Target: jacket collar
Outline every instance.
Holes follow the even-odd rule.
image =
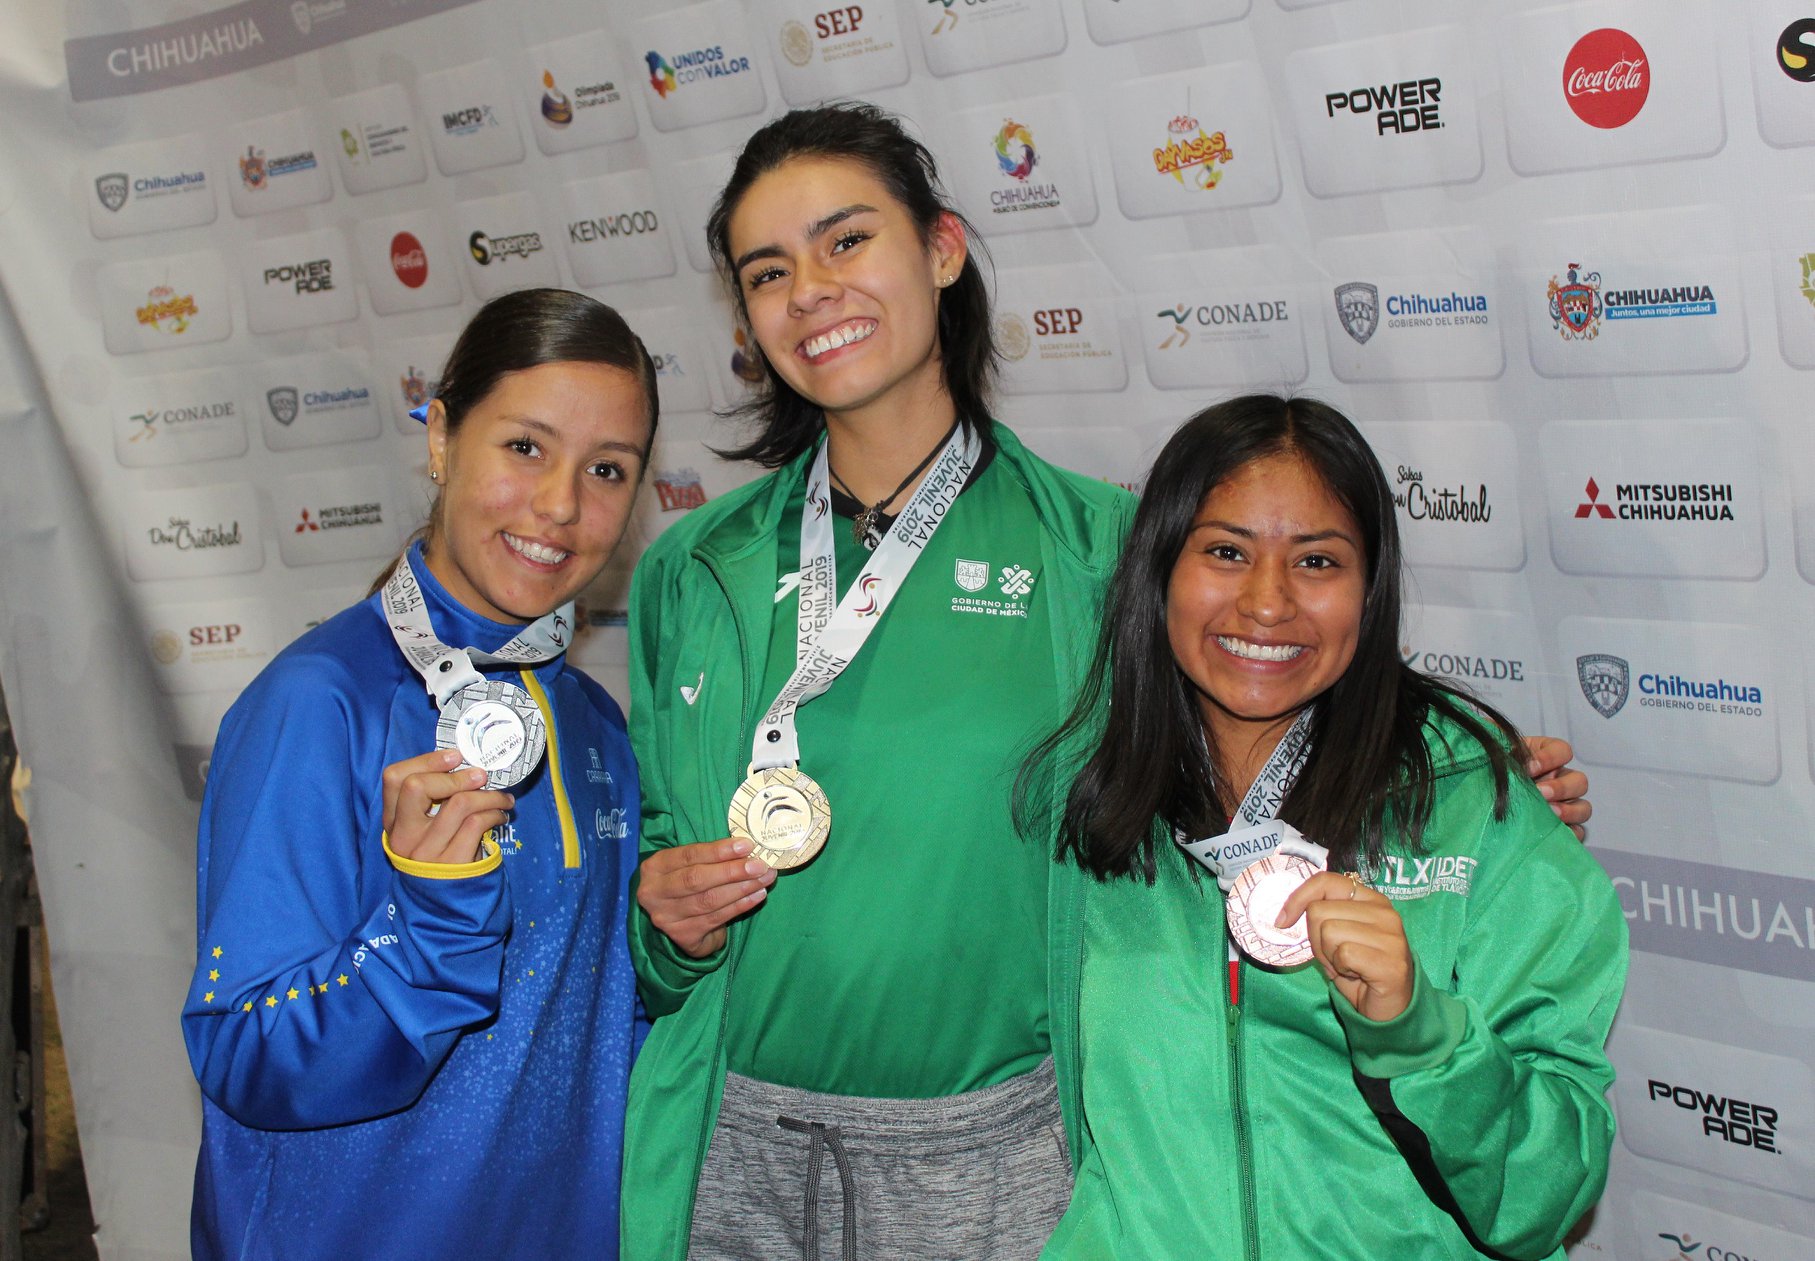
[[[1027,490],[1043,530],[1077,564],[1098,577],[1106,577],[1114,563],[1122,540],[1118,532],[1105,543],[1105,532],[1092,526],[1096,513],[1074,495],[1062,495],[1051,466],[1028,450],[1009,428],[992,419],[990,432],[997,446],[997,461],[1004,461]],[[728,571],[752,553],[772,550],[774,537],[817,449],[817,444],[776,470],[759,491],[711,527],[694,545],[693,554]]]

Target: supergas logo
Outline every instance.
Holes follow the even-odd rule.
[[[527,259],[531,254],[542,251],[544,247],[540,233],[534,231],[505,236],[494,237],[481,230],[476,230],[469,236],[469,251],[476,262],[483,267],[496,262],[502,264],[513,258]]]
[[[1776,61],[1780,70],[1792,80],[1802,83],[1815,82],[1815,17],[1804,17],[1793,22],[1780,34],[1776,49]]]

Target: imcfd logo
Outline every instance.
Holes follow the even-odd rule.
[[[990,190],[991,213],[1002,214],[1056,207],[1061,201],[1059,189],[1052,183],[1032,181],[1031,177],[1040,160],[1031,128],[1011,118],[1005,120],[994,136],[993,145],[995,160],[1000,174],[1014,183]]]
[[[1781,1154],[1778,1144],[1779,1109],[1770,1106],[1655,1079],[1648,1079],[1646,1096],[1653,1104],[1672,1106],[1698,1116],[1702,1138],[1775,1156]]]
[[[1563,82],[1566,100],[1578,119],[1598,129],[1615,129],[1632,121],[1647,103],[1651,77],[1643,48],[1629,33],[1615,28],[1602,28],[1587,33],[1576,42],[1565,59]]]
[[[720,46],[713,46],[679,54],[670,59],[658,51],[650,50],[645,55],[651,89],[656,92],[658,98],[665,99],[685,84],[749,73],[751,67],[748,57],[727,57]]]
[[[441,120],[445,135],[456,137],[469,136],[486,129],[501,126],[492,107],[488,104],[481,104],[442,113]]]
[[[1266,326],[1290,322],[1286,299],[1270,300],[1195,305],[1184,303],[1157,312],[1155,318],[1161,321],[1166,335],[1156,348],[1162,350],[1180,348],[1190,343],[1196,330],[1200,335],[1206,332],[1214,340],[1262,338],[1268,331]]]
[[[1154,148],[1152,156],[1157,174],[1172,177],[1182,185],[1208,191],[1215,188],[1222,178],[1223,170],[1235,157],[1222,130],[1212,134],[1205,133],[1198,119],[1188,114],[1177,115],[1168,124],[1168,141],[1164,146]]]
[[[146,304],[136,309],[137,324],[154,328],[158,331],[173,336],[185,333],[199,313],[195,298],[190,294],[180,294],[168,285],[159,285],[148,291]]]
[[[476,230],[469,237],[469,251],[476,262],[482,266],[488,266],[495,262],[503,263],[514,257],[525,259],[545,248],[539,232],[528,232],[507,236],[493,237],[481,230]]]
[[[1600,272],[1587,270],[1577,263],[1569,263],[1563,280],[1555,276],[1550,279],[1547,290],[1548,311],[1554,327],[1564,341],[1589,341],[1598,336],[1604,308],[1601,292]]]
[[[1800,83],[1815,83],[1815,18],[1803,18],[1791,23],[1782,33],[1777,41],[1776,54],[1777,64],[1786,76]]]
[[[1426,488],[1422,471],[1400,463],[1396,471],[1396,488],[1393,493],[1394,503],[1410,520],[1486,524],[1493,518],[1487,485],[1480,483],[1472,494],[1465,484],[1452,489],[1448,487]]]
[[[1586,499],[1577,505],[1573,519],[1641,521],[1730,522],[1735,520],[1732,508],[1735,497],[1732,483],[1620,483],[1615,485],[1615,504],[1600,503],[1601,488],[1592,476],[1585,484]]]
[[[669,472],[658,473],[653,482],[662,512],[684,511],[704,505],[708,499],[699,474],[690,468],[683,468]]]
[[[1636,680],[1640,708],[1726,714],[1754,718],[1763,716],[1763,689],[1750,684],[1734,683],[1722,678],[1687,678],[1677,673],[1640,672]],[[1632,689],[1632,670],[1628,660],[1611,654],[1593,653],[1577,657],[1578,681],[1585,699],[1604,718],[1611,719],[1625,707]]]
[[[641,209],[593,218],[581,219],[566,224],[571,244],[588,244],[656,232],[660,227],[656,211],[652,209]]]
[[[1340,113],[1353,117],[1373,116],[1377,136],[1405,135],[1442,129],[1443,124],[1440,113],[1442,86],[1440,77],[1429,77],[1376,86],[1367,86],[1325,94],[1326,118],[1334,118]]]
[[[264,269],[263,282],[267,287],[274,284],[292,286],[296,293],[316,293],[332,291],[335,287],[332,272],[332,259],[323,258],[301,263]]]

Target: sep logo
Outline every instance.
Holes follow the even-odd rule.
[[[1592,707],[1605,718],[1612,719],[1625,705],[1630,695],[1630,666],[1626,660],[1609,654],[1593,653],[1577,657],[1578,680],[1584,696]]]

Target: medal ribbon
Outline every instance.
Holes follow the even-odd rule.
[[[823,443],[809,473],[802,518],[797,620],[797,665],[756,728],[751,771],[798,765],[801,760],[795,716],[799,707],[825,693],[855,657],[881,619],[968,478],[982,452],[981,434],[956,426],[924,479],[836,608],[836,557],[828,485],[828,453]]]
[[[475,666],[494,664],[534,665],[563,654],[571,639],[574,605],[571,600],[527,626],[503,646],[489,653],[466,647],[450,647],[441,642],[431,626],[426,599],[407,551],[384,584],[382,603],[394,640],[412,666],[423,676],[427,688],[439,708],[464,687],[484,681]]]

